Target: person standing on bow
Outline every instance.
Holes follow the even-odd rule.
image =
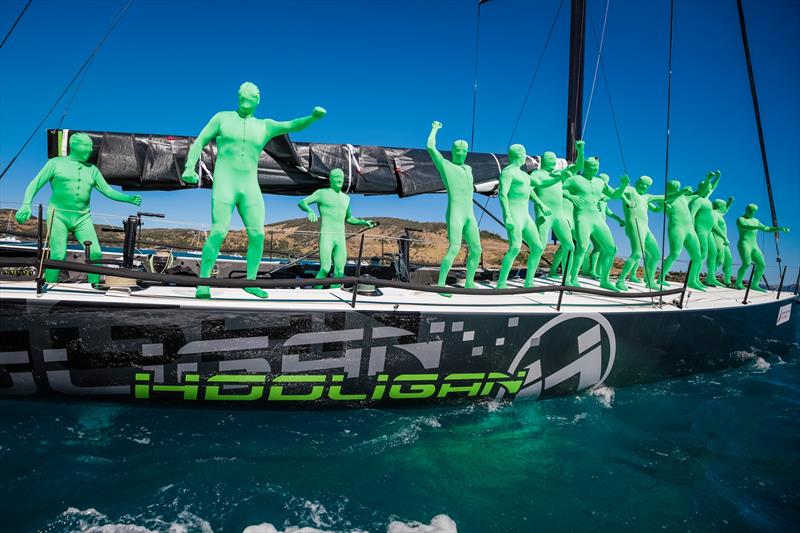
[[[752,276],[751,291],[766,292],[759,284],[766,267],[764,256],[758,245],[757,236],[759,231],[774,233],[779,231],[785,233],[789,232],[789,227],[775,226],[771,227],[763,224],[754,216],[759,207],[752,203],[746,206],[744,214],[738,218],[736,222],[739,235],[737,246],[741,261],[741,265],[737,272],[736,283],[736,288],[745,289],[743,281],[749,267],[755,263],[755,269]]]
[[[520,144],[513,144],[508,151],[509,164],[503,168],[499,177],[499,189],[498,194],[503,213],[504,225],[508,233],[509,248],[504,256],[496,288],[507,288],[507,279],[514,262],[520,251],[523,240],[528,245],[529,253],[527,264],[527,270],[524,287],[532,287],[537,268],[544,248],[540,239],[537,227],[529,213],[529,200],[534,201],[538,208],[540,216],[545,217],[551,215],[550,211],[531,186],[530,175],[521,168],[526,162],[526,148]]]
[[[257,179],[258,159],[265,145],[274,137],[302,130],[327,114],[323,107],[315,107],[311,115],[289,121],[255,118],[254,113],[260,101],[260,91],[254,83],[246,82],[239,87],[237,111],[222,111],[214,115],[198,136],[190,148],[182,177],[184,182],[192,184],[199,182],[196,167],[205,146],[216,139],[217,152],[212,189],[212,228],[203,247],[200,274],[201,279],[210,277],[222,244],[227,234],[233,210],[237,209],[245,227],[248,239],[246,279],[255,280],[263,253],[265,204]],[[197,286],[196,298],[210,299],[210,287]],[[268,293],[259,288],[248,287],[245,291],[260,298],[268,298]]]
[[[601,275],[598,269],[600,254],[602,248],[592,237],[592,246],[590,251],[587,255],[581,268],[582,274],[596,280],[601,280]],[[615,213],[611,209],[608,205],[610,199],[606,196],[601,196],[599,202],[599,207],[604,221],[607,225],[607,219],[610,218],[614,220],[623,228],[625,227],[625,221]],[[608,185],[610,182],[610,176],[604,172],[597,175]]]
[[[687,276],[687,286],[698,291],[706,291],[699,278],[699,274],[702,264],[702,259],[700,243],[695,229],[694,218],[691,212],[688,196],[694,194],[693,189],[689,186],[681,188],[681,183],[677,180],[669,180],[666,189],[667,194],[666,199],[658,200],[653,199],[654,211],[660,211],[666,208],[667,230],[670,252],[663,263],[663,269],[658,279],[658,285],[669,286],[666,278],[673,263],[678,259],[685,247],[690,259],[690,266]]]
[[[539,217],[538,231],[540,242],[546,246],[551,230],[560,244],[557,254],[574,253],[574,244],[572,237],[571,219],[572,215],[572,203],[564,201],[562,183],[570,174],[567,170],[556,171],[557,159],[555,152],[548,151],[543,153],[541,157],[540,168],[534,170],[530,173],[531,185],[544,205],[550,211],[550,215]],[[558,277],[555,270],[558,264],[554,259],[549,277]],[[565,210],[564,203],[569,204]]]
[[[448,273],[461,248],[462,238],[466,241],[468,248],[466,271],[465,288],[475,288],[474,277],[480,261],[481,253],[480,233],[473,209],[473,197],[474,187],[472,169],[465,162],[468,151],[468,143],[463,140],[457,140],[452,144],[451,161],[446,160],[436,147],[436,134],[443,124],[434,120],[427,142],[427,149],[445,187],[448,199],[446,217],[447,225],[448,249],[442,260],[437,284],[441,287],[445,286]]]
[[[601,201],[605,197],[612,199],[619,199],[628,184],[628,176],[621,176],[619,188],[613,190],[599,175],[599,161],[596,157],[584,158],[584,144],[576,142],[577,156],[574,166],[580,169],[580,173],[573,175],[565,181],[563,187],[569,194],[568,198],[574,203],[574,210],[576,241],[576,250],[575,259],[571,261],[568,284],[579,287],[578,274],[593,241],[598,246],[600,253],[598,264],[601,288],[616,292],[620,291],[608,279],[616,248],[610,229],[605,219],[605,210]]]
[[[141,205],[141,196],[124,194],[115,190],[107,183],[97,167],[88,161],[93,149],[93,142],[86,133],[74,133],[69,140],[69,155],[65,157],[55,157],[49,160],[26,188],[22,204],[15,216],[18,223],[24,224],[31,216],[31,204],[37,192],[49,182],[52,190],[47,216],[50,252],[50,259],[62,261],[66,258],[68,235],[73,233],[77,241],[82,244],[86,241],[91,241],[90,260],[102,259],[102,253],[91,216],[90,209],[91,194],[94,188],[112,200]],[[44,275],[46,283],[57,283],[59,271],[55,269],[47,269]],[[88,274],[88,281],[93,284],[99,283],[99,274]]]
[[[298,207],[306,213],[309,221],[315,224],[321,217],[321,227],[319,239],[320,269],[316,279],[327,278],[333,266],[333,277],[343,277],[345,265],[347,260],[347,251],[345,233],[345,223],[373,228],[377,225],[374,221],[352,217],[350,209],[350,197],[342,191],[344,179],[344,173],[342,169],[336,168],[329,173],[330,187],[325,189],[319,189],[298,203]],[[317,204],[319,211],[319,216],[310,208],[310,204]],[[338,288],[339,284],[331,287]]]
[[[707,267],[707,274],[704,285],[715,287],[720,285],[715,276],[717,253],[716,243],[714,235],[715,221],[713,213],[713,205],[709,198],[719,183],[721,174],[718,170],[707,174],[705,179],[698,186],[696,196],[690,202],[690,209],[694,222],[695,231],[699,240],[701,261],[706,261]]]
[[[727,200],[717,199],[714,202],[713,212],[715,228],[714,230],[714,238],[717,250],[716,262],[713,268],[714,272],[713,276],[716,276],[717,267],[721,266],[723,283],[727,286],[731,286],[732,262],[732,255],[730,245],[727,234],[727,225],[724,216],[728,211],[734,200],[734,196],[730,196]],[[709,267],[709,272],[711,271],[711,267]]]

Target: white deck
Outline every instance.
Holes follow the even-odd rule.
[[[129,293],[119,290],[99,291],[84,283],[64,283],[49,286],[46,293],[36,296],[35,283],[30,281],[0,281],[0,298],[34,298],[44,301],[59,301],[68,300],[95,303],[107,302],[173,306],[197,309],[239,309],[273,311],[278,310],[327,312],[351,310],[352,293],[337,289],[269,289],[270,299],[263,300],[237,289],[212,288],[212,300],[196,300],[193,287],[154,287]],[[356,311],[382,311],[444,313],[551,313],[555,311],[558,297],[558,292],[521,295],[503,295],[489,292],[485,295],[453,295],[448,298],[434,293],[382,287],[382,296],[357,296]],[[650,311],[667,312],[681,312],[672,302],[681,295],[665,296],[663,308],[658,308],[658,298],[634,298],[624,299],[564,292],[561,311],[573,313],[620,313]],[[694,310],[717,309],[724,307],[741,307],[745,291],[726,288],[709,288],[704,292],[688,289],[684,309]],[[775,302],[776,293],[772,291],[765,293],[750,291],[748,306]],[[599,288],[597,281],[581,278],[582,287]],[[647,290],[642,284],[629,283],[630,292]],[[536,285],[556,285],[556,281],[537,278]],[[784,292],[779,299],[788,302],[795,298],[793,294]],[[521,287],[521,281],[511,279],[509,287]],[[668,288],[681,287],[676,282]],[[491,285],[480,285],[489,289]]]

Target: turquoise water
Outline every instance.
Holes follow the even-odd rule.
[[[581,530],[796,530],[800,521],[800,355],[784,358],[763,354],[736,370],[625,389],[605,389],[574,397],[499,407],[484,405],[419,410],[298,413],[206,411],[94,404],[3,401],[0,417],[2,531],[197,531],[300,532],[489,532]]]

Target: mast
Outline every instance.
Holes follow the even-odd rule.
[[[585,28],[586,4],[585,0],[571,0],[570,45],[567,115],[566,150],[566,160],[575,161],[575,141],[582,137],[582,120],[585,43]]]
[[[765,144],[754,76],[751,60],[745,20],[741,0],[737,0],[737,6],[745,58],[749,77],[749,81],[758,136],[765,179],[769,202],[772,221],[772,225],[778,227],[776,210],[772,190]],[[780,269],[781,260],[779,246],[779,232],[774,232],[777,260]]]

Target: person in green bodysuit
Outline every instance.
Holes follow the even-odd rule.
[[[568,171],[556,171],[557,157],[553,152],[548,151],[543,153],[541,157],[540,168],[534,170],[530,173],[531,185],[544,205],[550,211],[550,215],[539,217],[540,222],[538,226],[539,237],[543,247],[547,243],[551,229],[559,243],[559,249],[557,253],[564,254],[574,251],[574,247],[571,224],[572,210],[572,203],[564,200],[562,183],[570,175]],[[555,257],[548,277],[558,277],[556,270],[558,264]]]
[[[601,277],[598,267],[601,247],[592,238],[592,244],[590,252],[586,256],[584,263],[581,267],[581,272],[585,275],[600,281]],[[608,205],[609,198],[605,196],[601,196],[599,203],[599,208],[605,222],[607,225],[607,217],[616,221],[620,227],[625,227],[625,221],[613,212]],[[609,175],[601,172],[598,176],[602,179],[607,186],[610,181]]]
[[[721,176],[720,171],[708,173],[706,177],[698,186],[696,195],[690,202],[690,209],[694,222],[694,228],[699,240],[701,261],[707,261],[708,274],[704,283],[708,286],[719,286],[714,274],[717,252],[713,231],[714,225],[713,205],[708,198],[718,184]]]
[[[705,290],[699,279],[699,272],[702,265],[702,260],[700,244],[694,226],[694,219],[690,210],[687,195],[693,194],[692,187],[681,188],[679,180],[670,180],[667,185],[667,199],[653,202],[659,209],[666,209],[667,221],[667,231],[670,248],[670,253],[664,262],[664,266],[658,281],[659,285],[670,286],[665,278],[671,266],[678,258],[685,247],[691,260],[691,264],[688,274],[687,286],[700,291]]]
[[[620,290],[627,291],[626,279],[630,273],[632,282],[642,282],[634,277],[640,261],[644,255],[644,283],[648,288],[657,290],[659,286],[655,283],[656,268],[660,258],[660,250],[656,239],[649,227],[649,219],[648,214],[651,201],[664,199],[663,195],[647,194],[654,180],[648,176],[641,176],[632,187],[628,186],[622,196],[624,214],[626,223],[625,231],[631,245],[631,255],[626,262],[617,282],[617,286]]]
[[[723,283],[728,286],[731,286],[732,263],[732,255],[729,241],[727,235],[727,225],[724,216],[728,211],[734,200],[733,195],[726,200],[718,199],[713,202],[714,206],[713,211],[715,227],[717,231],[714,231],[714,238],[717,250],[716,263],[714,269],[714,277],[716,274],[716,268],[721,265]]]
[[[771,227],[763,224],[754,216],[759,206],[751,203],[746,206],[744,215],[740,216],[736,222],[739,235],[737,246],[741,261],[741,265],[737,272],[736,283],[736,288],[741,289],[745,288],[743,283],[746,272],[751,265],[755,263],[755,269],[753,273],[751,290],[765,292],[759,285],[766,266],[763,254],[757,243],[757,232],[762,231],[771,233],[778,232],[790,232],[788,227],[777,226]]]
[[[255,280],[263,251],[264,229],[264,202],[257,178],[258,159],[265,145],[274,137],[302,130],[326,114],[323,108],[315,107],[311,115],[285,122],[255,118],[254,113],[260,101],[260,91],[254,83],[246,82],[240,86],[238,96],[239,103],[237,111],[225,111],[217,113],[202,130],[190,148],[182,180],[187,183],[198,183],[196,166],[205,145],[216,139],[217,152],[212,189],[212,228],[203,247],[200,278],[208,278],[212,271],[222,244],[227,234],[234,207],[238,210],[244,224],[248,238],[247,257],[247,279]],[[196,298],[210,298],[210,288],[206,286],[197,286]],[[261,289],[253,287],[243,290],[260,298],[265,298],[269,295]]]
[[[572,249],[571,260],[574,260],[574,245],[575,241],[574,216],[574,203],[568,198],[572,195],[562,187],[562,210],[565,219],[569,226],[572,245]],[[568,249],[563,246],[564,241],[559,243],[559,247],[554,254],[553,261],[548,277],[552,279],[563,279],[563,274],[568,267],[565,263]],[[561,171],[565,176],[565,180],[573,174],[567,169]],[[559,266],[562,270],[561,276],[558,273]],[[567,279],[567,284],[571,281]]]
[[[347,251],[345,235],[345,223],[370,227],[377,225],[371,220],[358,219],[352,216],[350,209],[350,197],[342,189],[344,178],[344,172],[337,168],[332,170],[329,177],[331,187],[324,189],[319,189],[299,202],[298,205],[307,215],[308,220],[315,223],[321,217],[321,228],[319,240],[320,258],[320,269],[316,277],[319,279],[327,277],[333,267],[333,277],[342,277],[347,259]],[[310,204],[317,204],[319,211],[319,216],[310,208]],[[331,287],[338,288],[339,284]]]
[[[72,233],[81,245],[86,241],[91,241],[90,260],[102,259],[102,254],[89,209],[92,190],[96,189],[111,200],[141,205],[141,196],[124,194],[113,189],[105,180],[96,166],[87,162],[94,147],[91,138],[83,133],[74,133],[69,140],[70,154],[65,157],[55,157],[49,160],[26,188],[22,204],[15,217],[20,224],[24,223],[31,217],[31,204],[37,192],[49,182],[52,190],[47,217],[51,260],[62,260],[66,258],[68,235]],[[47,269],[44,276],[47,283],[57,283],[59,270]],[[88,281],[93,284],[99,283],[99,274],[88,274]]]
[[[474,190],[472,168],[465,164],[468,149],[467,141],[457,139],[452,146],[452,162],[445,159],[436,147],[436,134],[443,124],[434,120],[427,142],[427,149],[446,189],[448,199],[446,216],[449,247],[441,263],[438,280],[438,286],[445,286],[447,277],[452,265],[460,250],[462,239],[466,241],[468,248],[468,255],[466,263],[466,277],[464,287],[475,288],[474,279],[481,255],[480,233],[473,209],[473,194]]]
[[[507,288],[507,279],[514,262],[520,251],[523,239],[528,246],[529,250],[526,276],[524,286],[531,288],[543,249],[537,227],[529,213],[529,201],[534,200],[542,216],[549,216],[551,213],[531,187],[530,175],[521,168],[526,162],[526,152],[523,145],[515,144],[508,149],[509,164],[503,168],[499,177],[499,199],[503,212],[504,225],[508,233],[509,248],[504,256],[497,284],[498,289]]]
[[[593,239],[600,250],[599,266],[600,286],[606,290],[619,291],[608,279],[616,248],[610,229],[604,219],[600,201],[603,196],[613,199],[619,199],[628,183],[626,175],[621,178],[621,187],[612,190],[603,180],[598,178],[599,162],[595,157],[584,158],[584,145],[576,143],[577,155],[575,166],[581,169],[581,173],[572,176],[565,181],[564,187],[571,196],[567,196],[574,204],[576,243],[576,256],[570,267],[569,279],[571,285],[579,286],[578,273]]]

